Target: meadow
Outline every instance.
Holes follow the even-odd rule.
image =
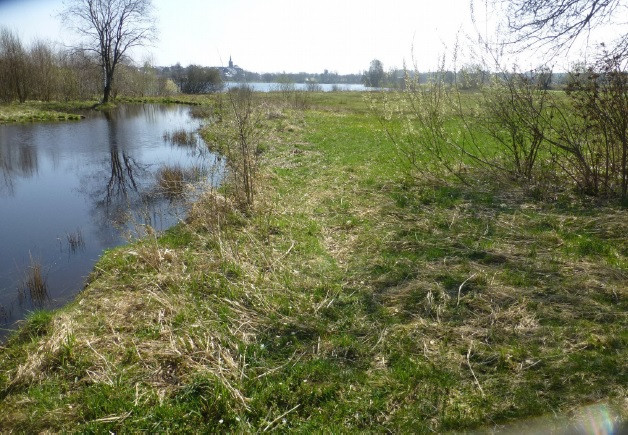
[[[35,311],[0,349],[0,428],[7,431],[227,431],[436,432],[496,429],[534,417],[547,416],[550,423],[576,414],[583,405],[602,405],[610,416],[626,419],[628,340],[628,209],[616,200],[582,195],[570,188],[541,190],[474,168],[464,157],[458,162],[465,179],[432,171],[434,164],[425,153],[413,160],[390,132],[405,121],[372,110],[393,96],[352,92],[257,95],[255,199],[248,209],[240,207],[229,184],[205,193],[190,209],[188,219],[172,229],[104,253],[77,300],[56,311]],[[177,98],[198,105],[198,116],[229,118],[223,97]],[[454,134],[462,128],[461,120],[450,113],[444,127]],[[210,143],[218,137],[210,123],[200,134]],[[483,139],[488,151],[494,145],[488,137]]]

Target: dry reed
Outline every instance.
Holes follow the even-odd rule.
[[[31,257],[30,260],[30,264],[25,272],[21,283],[18,288],[18,296],[22,301],[27,295],[36,306],[43,306],[45,302],[49,299],[48,287],[46,277],[44,274],[42,265]]]
[[[84,249],[85,243],[81,230],[77,229],[74,233],[67,233],[66,236],[68,244],[69,252],[73,254],[80,250]]]
[[[175,145],[193,147],[197,145],[198,139],[194,132],[189,132],[183,129],[179,129],[171,132],[164,132],[163,137],[164,141],[170,142]]]

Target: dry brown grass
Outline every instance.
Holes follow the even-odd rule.
[[[179,198],[184,196],[189,186],[197,177],[198,170],[194,168],[183,168],[180,166],[169,166],[168,165],[161,167],[157,172],[156,177],[160,193],[169,198]]]
[[[195,147],[198,143],[198,138],[194,132],[190,132],[184,129],[179,129],[171,132],[167,132],[163,134],[164,141],[170,142],[175,145],[182,146],[191,147]]]
[[[18,295],[20,299],[29,298],[34,305],[40,307],[44,305],[49,299],[47,280],[43,269],[42,265],[31,256],[30,260],[30,264],[25,272],[21,282],[18,288]]]
[[[57,375],[62,360],[80,359],[81,373],[78,384],[93,385],[115,385],[121,369],[142,381],[136,384],[136,402],[141,403],[155,397],[161,402],[167,400],[200,375],[211,375],[221,383],[231,396],[234,406],[247,410],[249,401],[241,388],[243,377],[250,376],[248,364],[240,349],[255,340],[264,317],[276,309],[265,295],[259,293],[257,287],[271,279],[258,280],[266,272],[283,268],[274,254],[246,228],[234,229],[233,222],[243,217],[230,199],[209,189],[192,207],[183,228],[194,235],[192,243],[181,247],[166,248],[160,244],[153,232],[143,241],[110,253],[106,262],[120,266],[97,266],[90,279],[88,290],[82,293],[74,304],[54,316],[50,329],[52,333],[41,338],[10,374],[12,389],[38,383]],[[243,274],[234,277],[224,264],[237,264]],[[189,288],[199,282],[207,282],[204,286],[191,292]],[[121,281],[120,276],[134,276],[132,283]],[[218,249],[207,251],[204,247],[208,244],[216,245]],[[235,294],[225,294],[224,281]]]
[[[255,335],[258,322],[256,313],[234,300],[213,293],[211,287],[202,290],[207,293],[202,304],[198,297],[186,291],[186,286],[206,270],[215,270],[218,258],[199,252],[197,256],[199,263],[193,272],[188,270],[181,257],[190,254],[189,249],[166,249],[149,240],[136,246],[117,251],[109,260],[125,263],[125,274],[132,273],[136,278],[131,286],[120,282],[118,269],[97,272],[92,278],[88,291],[82,294],[72,308],[55,316],[51,328],[52,333],[39,341],[37,348],[33,349],[11,375],[11,386],[26,385],[42,381],[57,371],[61,356],[71,345],[71,355],[79,355],[84,366],[82,383],[114,385],[122,365],[126,371],[134,372],[142,381],[137,387],[138,399],[155,394],[162,399],[168,397],[198,374],[210,373],[220,380],[236,401],[246,408],[246,398],[234,385],[242,375],[245,366],[237,349],[240,344],[249,342]],[[229,322],[225,323],[224,318],[212,307],[221,307],[221,312],[229,311]]]

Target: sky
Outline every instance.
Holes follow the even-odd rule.
[[[372,59],[380,59],[386,69],[416,62],[420,70],[427,71],[436,68],[439,55],[451,53],[456,42],[476,33],[471,21],[469,0],[319,0],[313,1],[291,0],[153,0],[158,38],[148,47],[132,54],[136,61],[150,60],[154,65],[165,66],[179,62],[183,65],[226,66],[231,56],[235,64],[247,70],[257,72],[322,72],[326,69],[340,74],[357,73],[367,69]],[[25,43],[40,38],[70,45],[76,39],[71,30],[64,28],[58,15],[63,8],[63,0],[0,0],[0,25],[16,31]],[[474,61],[470,55],[466,61]]]

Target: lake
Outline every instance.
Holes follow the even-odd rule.
[[[163,181],[164,166],[189,182],[217,184],[221,171],[221,159],[209,152],[196,132],[200,126],[200,121],[191,116],[190,107],[158,105],[123,105],[108,112],[90,112],[82,122],[0,125],[0,329],[0,335],[34,308],[59,306],[71,299],[82,289],[85,279],[104,250],[124,243],[141,234],[146,224],[157,230],[167,229],[185,217],[186,198],[179,189]],[[32,291],[27,281],[38,266],[47,289],[44,295]],[[174,143],[182,135],[185,140]]]
[[[268,92],[279,91],[286,84],[274,83],[263,83],[255,82],[249,83],[225,82],[225,89],[228,89],[241,86],[245,84],[255,91],[262,92]],[[324,92],[339,91],[364,91],[377,90],[377,88],[371,88],[367,87],[362,84],[318,84],[319,89]],[[293,86],[294,90],[300,90],[302,91],[307,90],[307,84],[303,83],[295,83],[288,86]]]

